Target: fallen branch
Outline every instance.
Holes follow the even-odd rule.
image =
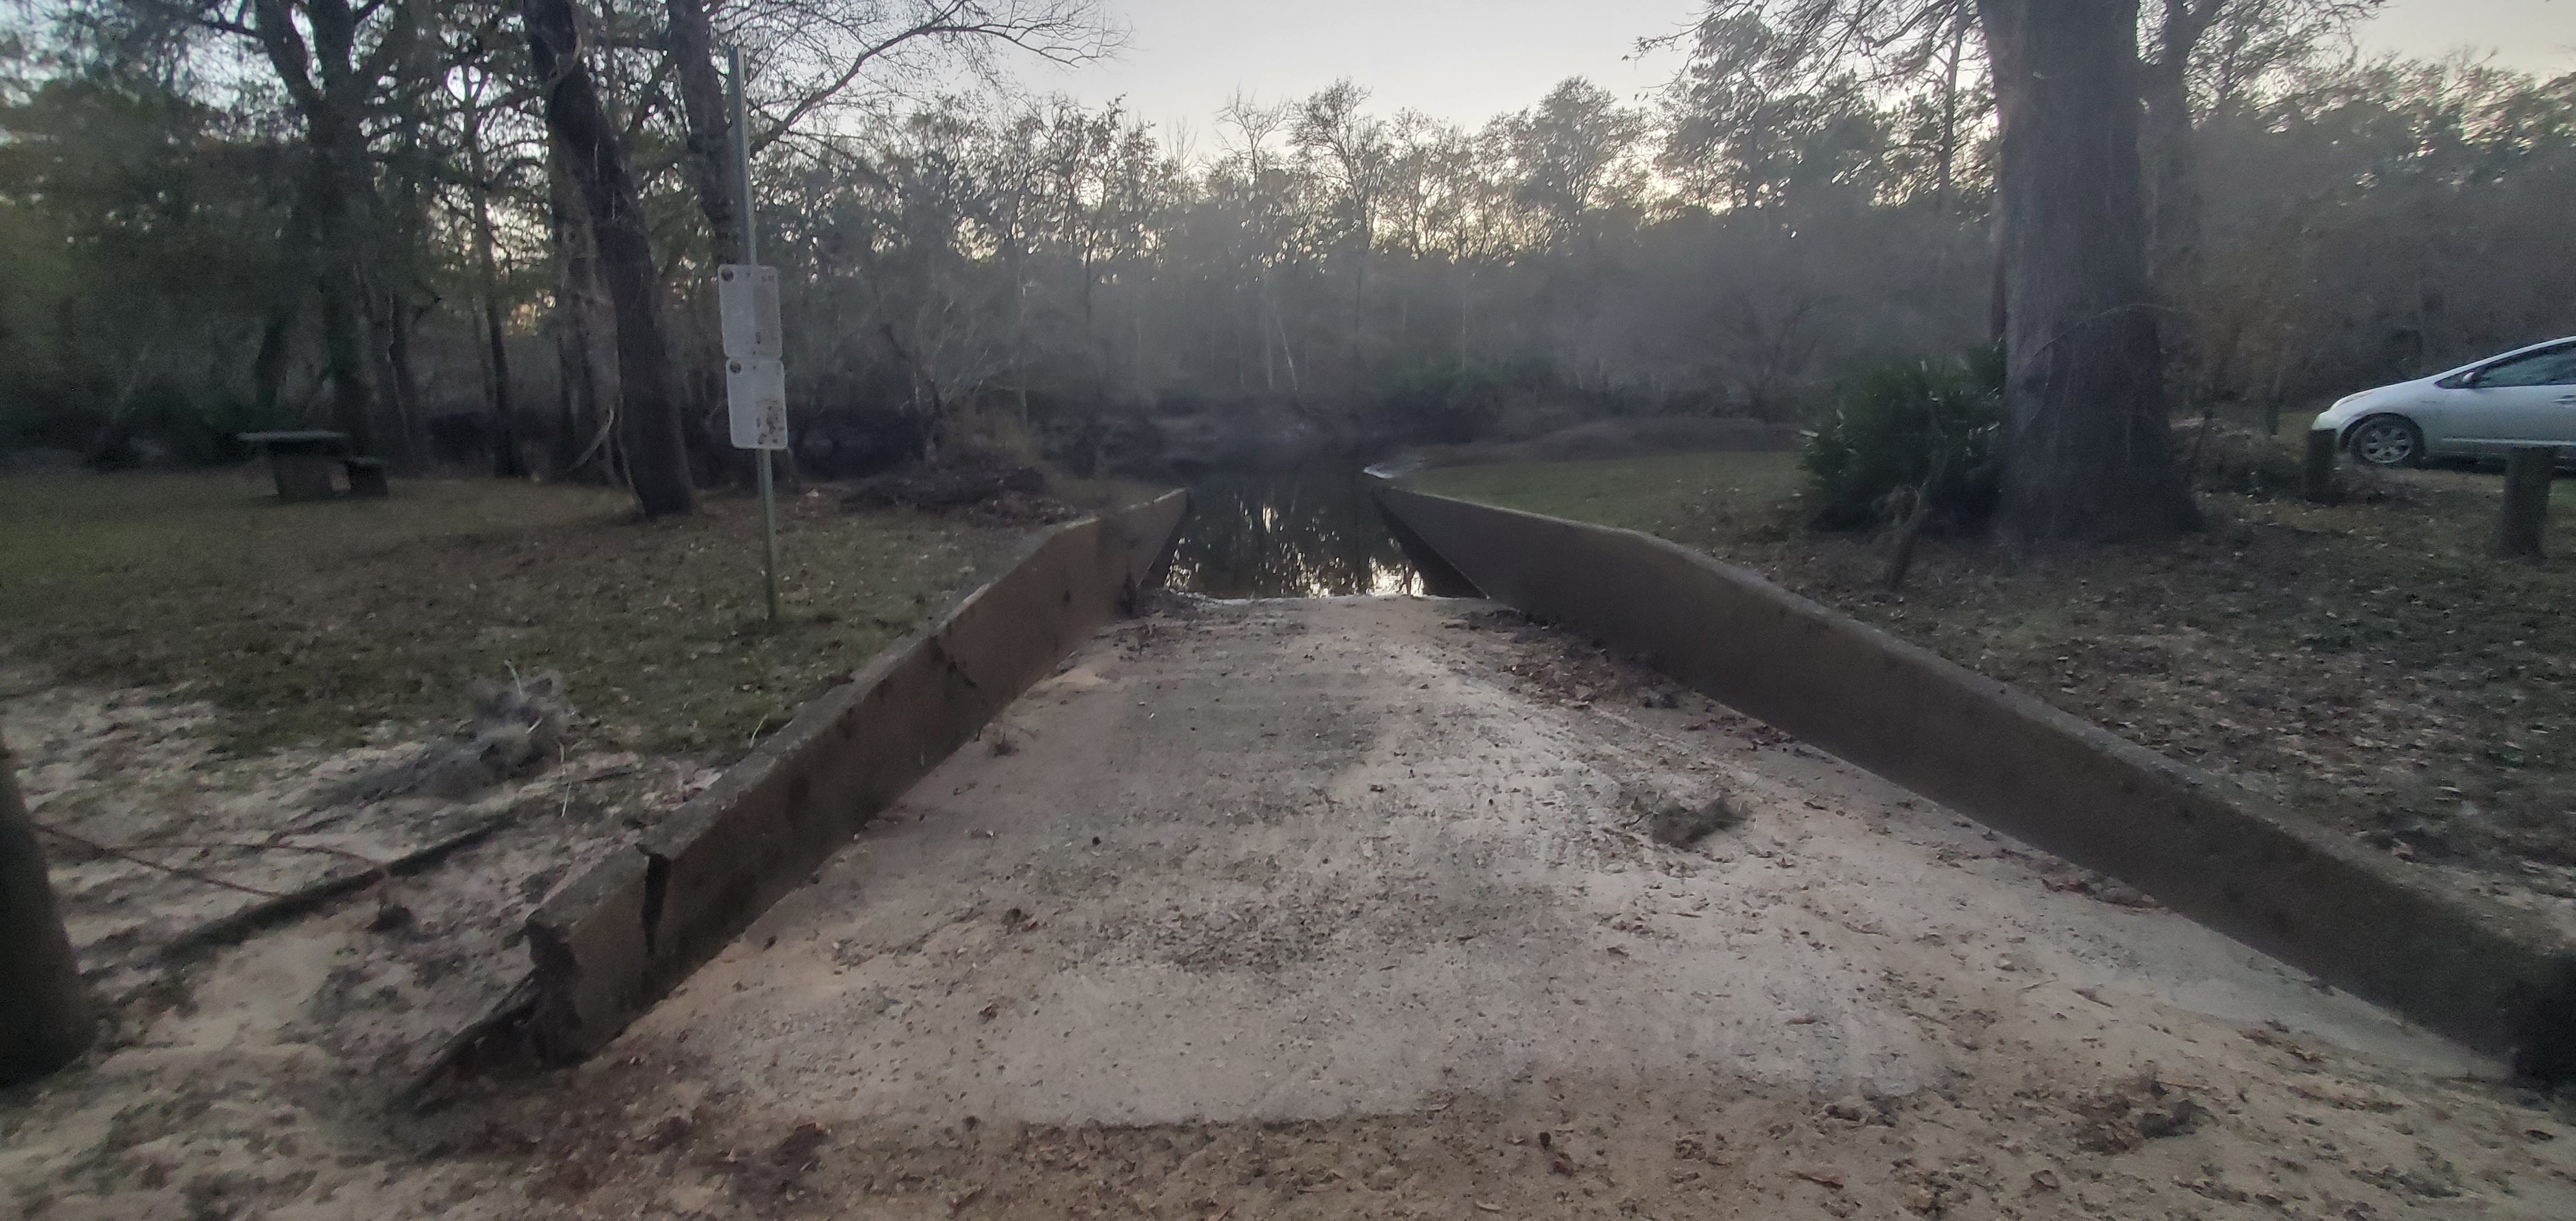
[[[228,944],[265,925],[299,915],[337,897],[365,887],[380,878],[404,875],[432,865],[461,849],[473,845],[516,820],[514,812],[504,812],[484,818],[456,832],[370,870],[333,875],[180,934],[160,951],[163,958],[174,958],[217,945]]]
[[[154,870],[206,884],[274,900],[287,898],[285,894],[232,881],[195,870],[149,860],[129,850],[109,846],[47,824],[39,822],[33,824],[38,831],[51,835],[97,855],[122,860]],[[167,844],[150,847],[202,847],[206,845]],[[296,847],[291,845],[271,845],[282,848]]]
[[[1932,497],[1945,473],[1953,452],[1946,447],[1937,452],[1925,480],[1912,490],[1910,510],[1897,532],[1882,577],[1882,586],[1891,592],[1899,589],[1910,570],[1917,541],[1928,520]]]

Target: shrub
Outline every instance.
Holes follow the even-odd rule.
[[[1941,477],[1928,493],[1932,521],[1951,527],[1978,523],[1992,513],[1999,495],[2002,361],[1998,351],[1981,349],[1956,359],[1884,366],[1861,377],[1842,398],[1831,416],[1810,436],[1800,461],[1810,480],[1807,492],[1810,522],[1819,529],[1847,529],[1875,525],[1887,517],[1896,493],[1922,486],[1940,461]]]
[[[1381,400],[1380,417],[1388,431],[1402,441],[1440,444],[1472,441],[1488,433],[1501,417],[1508,392],[1536,375],[1527,368],[1462,367],[1421,369],[1397,379]]]

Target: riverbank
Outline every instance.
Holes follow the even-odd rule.
[[[2501,493],[2492,476],[2452,471],[2397,472],[2389,500],[2333,506],[2206,492],[2213,529],[2170,548],[2052,548],[2016,555],[1987,538],[1925,539],[1902,592],[1881,589],[1882,554],[1868,536],[1807,532],[1795,501],[1801,482],[1792,454],[1703,454],[1596,463],[1533,464],[1426,471],[1413,479],[1423,490],[1646,532],[1706,551],[2031,693],[2139,743],[2219,772],[2400,857],[2451,870],[2469,884],[2576,926],[2576,814],[2567,801],[2576,760],[2563,745],[2576,728],[2576,627],[2559,610],[2576,598],[2576,563],[2501,564],[2483,554]],[[2576,539],[2576,498],[2557,498],[2551,536]]]

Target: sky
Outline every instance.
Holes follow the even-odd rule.
[[[1130,43],[1115,61],[1071,69],[1035,69],[1024,78],[1039,90],[1060,90],[1094,103],[1124,96],[1130,113],[1209,148],[1213,114],[1239,91],[1267,103],[1308,94],[1346,75],[1369,90],[1382,113],[1409,107],[1472,126],[1497,113],[1527,107],[1557,81],[1578,74],[1630,99],[1670,78],[1680,60],[1675,51],[1634,58],[1635,41],[1681,28],[1700,8],[1693,0],[1103,0],[1131,30]],[[2434,57],[2463,47],[2492,52],[2499,63],[2548,76],[2576,69],[2576,0],[2393,0],[2358,33],[2365,49]]]

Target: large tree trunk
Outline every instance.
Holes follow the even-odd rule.
[[[682,159],[699,206],[709,225],[716,261],[725,262],[739,256],[741,241],[736,202],[740,188],[731,151],[731,124],[724,86],[713,60],[713,37],[703,0],[667,0],[670,41],[669,53],[678,79],[687,130]]]
[[[615,316],[621,390],[620,431],[629,482],[646,516],[688,512],[694,502],[683,435],[680,405],[663,323],[659,286],[637,189],[582,57],[572,0],[523,0],[523,17],[537,73],[545,83],[545,119],[592,223],[592,234]]]
[[[2156,312],[2146,274],[2140,177],[2135,0],[1979,0],[1998,91],[2001,145],[1998,191],[2007,299],[2007,440],[2001,521],[2008,532],[2027,539],[2154,539],[2197,528],[2200,520],[2173,459]]]
[[[253,362],[254,402],[262,419],[274,415],[280,406],[293,331],[294,313],[293,297],[287,296],[271,309],[263,328],[261,342]]]
[[[614,426],[620,395],[613,358],[615,322],[604,305],[590,225],[574,190],[561,149],[550,150],[549,215],[557,283],[556,320],[560,369],[563,380],[562,426],[552,464],[558,478],[594,478],[605,482],[624,483],[614,451]]]
[[[93,1039],[94,1025],[72,948],[54,902],[45,857],[15,784],[15,761],[0,742],[0,1086],[13,1085],[56,1070],[85,1052]]]
[[[355,452],[370,453],[375,448],[375,389],[369,381],[364,295],[365,252],[370,248],[373,192],[372,163],[360,108],[370,83],[358,80],[351,58],[356,18],[345,2],[308,6],[305,11],[312,44],[310,49],[289,5],[266,3],[253,6],[256,37],[291,94],[306,125],[302,212],[309,219],[320,303],[324,362],[332,398],[334,427],[349,435]],[[319,60],[319,81],[310,71]]]
[[[317,224],[318,263],[317,280],[320,304],[324,363],[331,394],[334,427],[349,436],[354,453],[369,454],[375,451],[374,396],[367,370],[365,327],[361,303],[362,293],[347,226],[330,213],[346,211],[327,204],[316,209],[323,214]]]

